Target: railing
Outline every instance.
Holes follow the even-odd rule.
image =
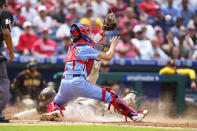
[[[120,58],[113,58],[112,60],[108,62],[111,65],[118,65],[122,66],[127,65],[133,65],[150,66],[165,66],[167,63],[167,61],[157,60],[144,60],[136,59]],[[26,63],[32,58],[36,59],[37,62],[43,64],[41,63],[48,64],[64,64],[65,60],[65,58],[53,57],[42,57],[26,56],[16,56],[14,62],[15,63]],[[197,66],[197,61],[187,60],[175,60],[175,62],[177,66],[181,66],[192,67]]]

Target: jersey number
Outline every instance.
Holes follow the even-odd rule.
[[[8,25],[11,30],[11,20],[9,19],[5,19],[5,25]]]

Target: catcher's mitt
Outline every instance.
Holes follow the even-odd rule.
[[[116,17],[114,13],[109,13],[111,14],[108,14],[104,20],[103,24],[103,28],[102,26],[103,30],[109,31],[112,30],[115,30],[118,25],[118,22]]]

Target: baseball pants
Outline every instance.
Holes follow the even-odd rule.
[[[101,100],[102,98],[102,88],[89,82],[82,76],[78,77],[74,77],[71,75],[66,75],[64,79],[61,80],[61,82],[59,90],[54,100],[56,101],[54,102],[60,106],[63,106],[71,101],[73,101],[79,97],[83,97],[90,98],[98,100]],[[111,102],[111,96],[109,92],[106,92],[104,102],[109,103]]]
[[[7,101],[8,101],[9,93],[10,86],[10,82],[8,78],[6,64],[6,62],[0,62],[0,114],[1,114],[6,105]]]

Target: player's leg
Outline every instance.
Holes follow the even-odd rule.
[[[9,120],[2,115],[2,112],[4,109],[8,100],[9,94],[9,92],[10,82],[8,78],[7,73],[6,63],[4,62],[0,62],[0,122],[9,122]]]
[[[72,88],[75,86],[79,86],[76,84],[75,85],[73,81],[75,80],[68,80],[62,79],[58,92],[54,99],[55,103],[56,103],[60,106],[63,106],[68,103],[68,102],[73,100],[77,98],[78,97],[74,95],[73,92]]]
[[[65,107],[67,103],[77,98],[78,97],[77,95],[72,92],[74,92],[73,88],[78,87],[79,87],[81,82],[79,81],[81,80],[76,77],[72,77],[71,75],[66,78],[67,79],[62,79],[61,82],[59,90],[57,94],[53,100],[48,104],[48,113],[44,113],[40,118],[42,120],[48,120],[52,121],[61,120],[64,115],[62,111],[65,110]]]
[[[137,121],[141,121],[144,117],[146,112],[141,112],[139,113],[137,112],[128,105],[124,100],[119,97],[117,93],[116,93],[111,90],[112,91],[107,91],[106,89],[101,87],[97,85],[95,85],[85,80],[84,79],[81,86],[82,87],[78,89],[76,93],[80,96],[94,99],[104,101],[104,102],[112,104],[116,110],[117,110],[127,117],[131,118],[133,120]]]
[[[81,82],[79,81],[81,80],[76,77],[68,76],[68,78],[64,79],[61,80],[60,88],[59,88],[58,92],[55,97],[53,101],[50,103],[53,104],[54,104],[58,106],[59,107],[63,107],[69,102],[77,98],[78,96],[74,93],[72,93],[76,91],[72,89],[75,89],[73,88],[79,87]],[[56,109],[50,109],[47,111],[51,112]],[[53,105],[51,106],[54,107]]]

